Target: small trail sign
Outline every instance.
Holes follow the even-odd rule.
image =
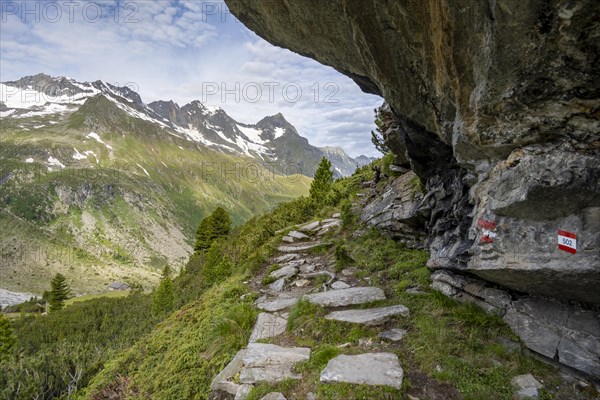
[[[572,254],[576,254],[577,245],[576,234],[566,231],[562,230],[558,230],[558,249],[568,252]]]

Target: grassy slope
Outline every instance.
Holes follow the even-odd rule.
[[[3,119],[0,141],[0,178],[11,172],[12,177],[0,186],[0,224],[11,228],[2,231],[0,274],[5,277],[2,284],[11,290],[41,292],[46,289],[49,278],[57,272],[63,272],[77,292],[101,292],[110,281],[119,280],[142,283],[146,287],[155,283],[163,266],[180,267],[187,260],[196,227],[201,219],[219,205],[230,210],[235,223],[239,224],[279,203],[307,193],[311,180],[303,176],[281,177],[246,159],[225,155],[172,136],[143,121],[132,118],[117,110],[106,99],[98,98],[90,101],[74,114],[61,117],[51,116],[22,119]],[[43,163],[50,154],[68,167],[50,172]],[[93,151],[99,159],[91,155],[85,160],[73,160],[74,151]],[[94,129],[113,150],[85,136]],[[30,164],[23,162],[30,157],[37,162]]]
[[[306,378],[300,381],[287,381],[274,385],[258,385],[252,393],[250,399],[259,399],[269,391],[282,391],[288,400],[303,399],[308,391],[317,393],[319,399],[403,399],[406,393],[426,398],[420,391],[425,387],[446,399],[512,399],[513,392],[509,379],[519,374],[531,373],[545,384],[541,399],[587,399],[594,398],[565,383],[556,369],[516,352],[509,352],[499,343],[500,339],[516,339],[502,320],[486,314],[475,306],[456,303],[429,288],[429,272],[425,266],[427,253],[405,249],[371,231],[359,238],[352,235],[357,228],[356,222],[346,216],[346,227],[336,246],[344,246],[353,260],[342,258],[338,267],[355,266],[358,277],[370,277],[373,284],[384,288],[389,299],[381,304],[405,304],[411,311],[411,317],[392,319],[388,326],[408,329],[408,335],[399,345],[379,344],[375,349],[398,353],[406,374],[403,389],[399,391],[381,387],[368,387],[353,385],[323,385],[318,382],[319,371],[337,354],[369,351],[358,347],[357,339],[371,338],[377,341],[376,330],[323,319],[326,310],[303,303],[292,309],[287,334],[271,341],[313,346],[311,360],[297,368]],[[232,248],[261,243],[256,252],[240,249],[239,256],[240,262],[230,278],[202,294],[199,300],[174,313],[145,338],[125,353],[112,360],[79,397],[96,399],[111,393],[127,393],[132,398],[178,398],[207,399],[211,379],[246,342],[252,326],[252,319],[257,312],[251,305],[253,295],[242,302],[239,296],[250,290],[241,282],[258,273],[265,274],[268,266],[266,261],[281,238],[272,231],[300,221],[293,218],[278,220],[278,224],[267,218],[254,221],[240,234],[230,239]],[[425,293],[417,295],[408,294],[405,290],[408,286],[420,286]],[[261,240],[255,240],[266,223],[271,225],[270,233]],[[335,249],[324,255],[335,258]],[[360,181],[361,177],[354,177],[345,182]],[[337,345],[351,342],[349,347],[341,348]],[[331,209],[322,211],[323,216],[330,215]]]

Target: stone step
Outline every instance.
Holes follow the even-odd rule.
[[[259,399],[262,400],[287,400],[282,393],[278,392],[272,392]]]
[[[288,253],[292,253],[301,252],[312,249],[322,246],[330,246],[332,243],[318,242],[313,242],[305,243],[290,245],[282,245],[278,247],[278,252]]]
[[[301,232],[297,231],[291,231],[286,235],[289,237],[299,240],[306,240],[310,238],[309,236]]]
[[[397,355],[390,353],[366,353],[357,355],[340,355],[330,360],[325,368],[320,375],[320,381],[323,383],[336,383],[341,382],[354,384],[377,385],[389,386],[400,389],[402,385],[403,375],[403,371],[401,367]]]
[[[382,289],[374,287],[356,287],[346,289],[334,290],[306,295],[305,298],[312,303],[327,307],[339,307],[353,305],[363,304],[386,299],[385,295]]]
[[[404,305],[397,305],[393,306],[377,308],[340,311],[333,312],[325,316],[326,319],[361,324],[369,326],[380,325],[386,322],[391,316],[400,315],[407,317],[409,316],[409,311]]]
[[[298,363],[309,359],[311,350],[308,348],[295,347],[289,348],[271,344],[251,343],[246,350],[242,358],[243,366],[240,372],[240,382],[243,384],[251,384],[259,382],[278,382],[287,379],[300,379],[302,375],[292,372],[293,366]]]
[[[301,258],[300,254],[289,253],[291,254],[286,254],[278,257],[273,260],[273,263],[281,264],[284,263],[297,259]]]
[[[320,221],[314,221],[316,222],[311,222],[303,225],[297,229],[298,231],[303,232],[308,232],[315,231],[319,228],[321,224]]]
[[[275,293],[282,292],[284,288],[286,280],[285,278],[281,278],[277,280],[269,285],[269,289],[270,291]]]
[[[317,233],[317,236],[322,236],[334,228],[341,226],[341,222],[338,220],[330,220],[333,222],[324,223],[321,227]]]
[[[268,313],[260,313],[258,317],[250,337],[249,343],[253,343],[261,339],[269,338],[278,336],[285,332],[287,324],[287,318]]]
[[[300,300],[297,298],[285,298],[277,298],[273,300],[265,300],[257,301],[255,304],[258,308],[265,311],[274,312],[283,310],[291,307],[296,304]]]
[[[269,276],[275,279],[286,278],[290,278],[298,273],[298,269],[297,268],[290,265],[288,265],[274,271],[269,274]]]
[[[240,388],[241,385],[230,381],[239,373],[243,365],[243,357],[245,354],[245,350],[240,350],[228,364],[213,380],[210,387],[213,392],[218,390],[223,391],[235,396]]]

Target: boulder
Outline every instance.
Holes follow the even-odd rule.
[[[364,304],[386,299],[385,295],[382,289],[373,287],[356,287],[345,289],[328,291],[326,292],[316,293],[305,296],[308,301],[312,303],[327,307],[339,307],[351,305]]]
[[[323,383],[337,383],[341,382],[354,384],[377,385],[389,386],[400,389],[402,385],[403,375],[403,371],[399,363],[398,357],[394,354],[388,353],[368,353],[353,356],[345,355],[340,355],[330,360],[325,368],[320,375],[320,381]]]
[[[420,241],[426,237],[425,230],[429,210],[421,208],[423,196],[415,182],[419,178],[411,171],[395,179],[386,187],[381,195],[376,197],[363,208],[360,215],[362,221],[377,228],[392,239]]]
[[[338,311],[333,312],[325,316],[326,319],[362,324],[367,326],[380,325],[386,322],[391,316],[400,315],[407,318],[409,315],[409,311],[404,305],[397,305],[395,306],[366,309]]]

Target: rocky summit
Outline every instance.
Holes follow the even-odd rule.
[[[430,250],[429,268],[480,277],[485,287],[501,288],[509,298],[509,312],[523,313],[510,302],[522,297],[550,298],[586,313],[591,312],[597,322],[600,302],[600,139],[600,71],[597,66],[600,49],[600,3],[592,1],[566,2],[559,0],[524,2],[513,0],[491,2],[453,1],[385,1],[369,4],[359,0],[316,2],[309,1],[275,2],[225,0],[232,12],[248,27],[268,41],[329,65],[353,79],[366,92],[382,95],[386,102],[378,112],[385,143],[394,154],[395,171],[411,170],[414,177],[400,176],[383,190],[384,196],[375,196],[360,217],[413,247],[425,246]],[[567,316],[552,328],[569,335],[583,335],[577,344],[586,348],[557,355],[560,361],[580,370],[582,359],[591,360],[584,369],[596,371],[598,337],[570,329]],[[412,198],[404,195],[411,185],[421,188]],[[544,322],[535,310],[526,315],[534,320]],[[455,289],[446,291],[450,296],[461,296]],[[555,345],[547,354],[551,358],[557,350]],[[481,297],[466,294],[461,299]]]

